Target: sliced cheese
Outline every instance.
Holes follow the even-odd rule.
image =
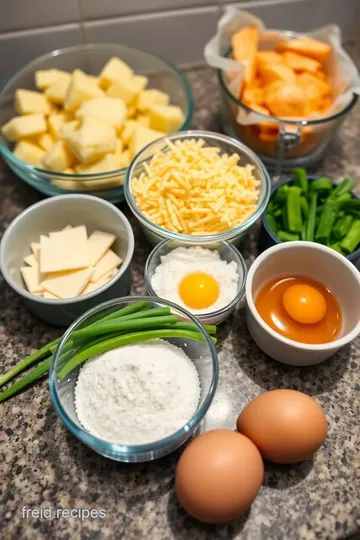
[[[38,261],[34,254],[31,254],[29,255],[22,260],[29,266],[34,267],[38,267]]]
[[[42,286],[44,290],[60,298],[69,298],[79,296],[88,283],[92,275],[94,270],[89,268],[85,268],[81,270],[76,270],[68,272],[63,275],[55,277],[50,277],[44,281],[43,280]]]
[[[103,231],[95,230],[90,236],[88,240],[89,248],[89,264],[92,266],[96,265],[106,252],[116,240],[116,236],[114,234],[102,232]]]
[[[39,262],[40,254],[40,243],[34,242],[33,241],[30,245],[30,247],[37,261]]]
[[[114,276],[113,272],[110,272],[101,278],[95,283],[94,283],[90,281],[85,288],[82,293],[82,295],[84,295],[90,293],[94,291],[108,282]]]
[[[23,267],[20,269],[27,288],[29,292],[34,293],[43,291],[43,287],[41,283],[42,281],[42,277],[39,271],[39,265],[35,266],[31,266]]]
[[[51,240],[41,235],[40,242],[40,267],[42,272],[53,272],[67,270],[73,270],[87,267],[89,259],[88,254],[88,246],[86,228],[85,226],[80,226],[64,231],[53,233]]]
[[[111,250],[109,249],[104,255],[98,262],[95,266],[93,276],[92,274],[91,281],[95,283],[105,275],[114,269],[118,267],[122,263],[122,259],[116,254]]]
[[[44,298],[53,299],[59,299],[59,297],[53,294],[46,291],[44,291],[42,295]]]

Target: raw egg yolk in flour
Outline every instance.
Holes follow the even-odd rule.
[[[185,305],[194,309],[202,309],[210,307],[211,305],[215,303],[219,296],[219,287],[217,281],[211,276],[205,273],[199,273],[192,273],[188,275],[180,282],[179,291],[180,296]]]
[[[341,309],[336,299],[329,289],[319,282],[307,277],[283,276],[271,280],[262,287],[255,301],[256,307],[261,317],[273,330],[294,341],[312,344],[319,344],[333,341],[338,337],[341,327]]]

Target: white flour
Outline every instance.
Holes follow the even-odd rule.
[[[171,435],[186,424],[196,411],[200,397],[200,383],[195,365],[181,349],[161,340],[125,346],[108,352],[85,363],[80,372],[75,391],[75,405],[79,421],[88,432],[107,441],[130,445],[149,443]]]
[[[195,314],[213,312],[226,306],[235,298],[240,277],[238,273],[236,263],[233,261],[229,263],[221,259],[219,254],[216,250],[212,250],[198,246],[193,246],[188,248],[182,247],[178,247],[167,254],[161,257],[161,264],[157,266],[151,280],[152,286],[155,292],[160,298],[164,298],[184,307]],[[210,307],[203,309],[188,308],[179,295],[179,287],[181,282],[187,275],[198,272],[203,272],[213,277],[216,281],[219,287],[219,297]]]

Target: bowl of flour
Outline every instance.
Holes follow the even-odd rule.
[[[144,276],[148,294],[169,300],[189,311],[204,324],[210,324],[217,325],[224,321],[233,311],[244,294],[247,271],[246,264],[241,254],[232,244],[222,241],[207,245],[189,246],[170,240],[166,240],[155,247],[148,257],[145,269]]]
[[[218,380],[218,360],[214,344],[210,336],[194,316],[171,302],[150,297],[137,297],[133,296],[115,300],[101,304],[78,319],[68,330],[61,341],[52,361],[49,380],[51,397],[58,414],[67,428],[86,445],[103,456],[122,462],[144,462],[154,460],[170,453],[191,438],[199,427],[214,398]],[[62,376],[61,372],[69,361],[82,351],[82,340],[75,337],[90,321],[102,319],[119,310],[138,302],[148,302],[147,310],[154,308],[167,308],[182,321],[193,324],[194,331],[183,332],[182,336],[157,338],[126,344],[91,357]],[[201,339],[191,337],[195,332]]]

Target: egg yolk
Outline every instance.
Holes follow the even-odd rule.
[[[185,304],[187,306],[194,309],[202,309],[207,308],[214,304],[218,298],[219,294],[219,286],[215,279],[210,275],[203,273],[192,273],[185,277],[181,282],[179,288],[179,293],[182,300]]]
[[[297,322],[304,324],[313,324],[317,323],[323,319],[327,311],[327,304],[323,294],[315,288],[306,284],[295,284],[286,289],[282,297],[283,306],[288,314]]]

